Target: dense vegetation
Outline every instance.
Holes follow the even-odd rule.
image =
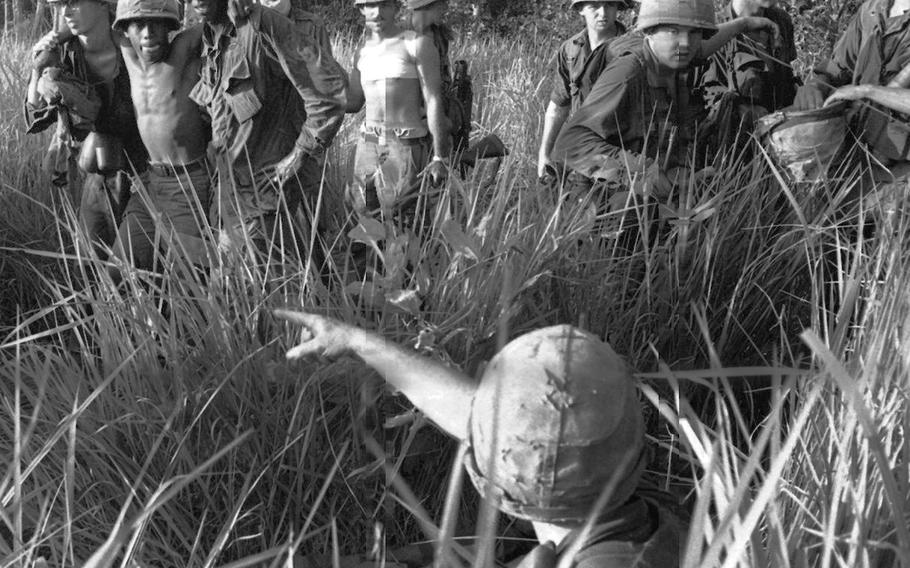
[[[297,334],[269,316],[274,306],[298,306],[352,320],[474,373],[505,338],[550,322],[578,322],[608,339],[642,374],[642,399],[656,456],[648,479],[680,497],[691,523],[685,566],[910,566],[907,384],[910,318],[907,217],[895,230],[864,238],[856,228],[869,219],[847,216],[845,204],[864,158],[860,152],[827,182],[809,187],[792,185],[763,157],[718,156],[715,175],[693,182],[660,208],[660,222],[632,244],[617,238],[614,216],[603,214],[596,196],[548,190],[535,182],[533,168],[555,35],[523,28],[504,54],[501,39],[482,27],[465,34],[455,54],[472,62],[477,133],[496,131],[512,150],[496,174],[488,163],[447,184],[428,237],[420,242],[379,223],[360,226],[359,239],[383,251],[385,262],[367,281],[353,284],[345,266],[348,241],[343,230],[307,235],[307,243],[326,248],[334,263],[326,278],[317,277],[304,254],[290,253],[267,275],[243,259],[213,254],[209,279],[189,278],[180,258],[168,258],[164,279],[138,271],[118,289],[108,278],[105,263],[89,257],[68,197],[54,192],[40,167],[48,139],[23,133],[21,114],[30,40],[25,25],[0,39],[0,449],[0,555],[0,565],[147,566],[279,565],[293,557],[350,553],[438,538],[444,554],[471,558],[478,548],[451,535],[479,535],[481,547],[492,542],[471,488],[448,490],[454,449],[399,400],[381,392],[375,377],[353,360],[288,364],[282,355]],[[319,211],[336,230],[343,214],[338,191],[349,165],[355,125],[348,121],[333,150]],[[840,5],[816,3],[803,12],[831,27],[801,28],[801,45],[829,45]],[[337,37],[339,60],[349,60],[356,35]],[[526,538],[528,529],[499,520],[499,534]],[[394,428],[381,428],[371,417],[381,411],[386,418],[401,414]],[[807,48],[802,70],[822,51]]]

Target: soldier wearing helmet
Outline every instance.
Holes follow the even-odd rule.
[[[705,109],[697,102],[692,102],[693,81],[689,70],[692,63],[703,59],[741,32],[765,28],[776,30],[776,26],[766,18],[744,17],[716,26],[712,0],[681,0],[674,2],[642,0],[636,32],[612,43],[610,48],[616,56],[603,71],[583,104],[567,122],[556,142],[553,157],[581,175],[601,182],[611,192],[635,177],[637,194],[665,198],[685,174],[689,147],[695,132],[695,123]],[[628,207],[624,201],[618,206],[624,210]]]
[[[465,465],[476,488],[484,496],[495,500],[503,512],[532,522],[540,544],[521,566],[551,566],[571,555],[571,566],[582,568],[609,566],[677,566],[679,561],[679,530],[676,518],[637,491],[646,460],[643,419],[632,376],[622,359],[606,344],[589,333],[567,325],[547,327],[523,335],[508,343],[487,365],[479,384],[459,371],[405,349],[367,331],[322,316],[279,310],[275,315],[304,326],[302,343],[288,351],[287,357],[355,355],[377,371],[442,429],[470,446]],[[592,514],[598,520],[586,540],[577,542],[582,525]]]
[[[728,43],[710,58],[707,65],[700,70],[697,82],[703,91],[709,108],[708,128],[712,130],[710,135],[720,148],[747,141],[755,120],[769,113],[791,105],[797,90],[797,81],[791,66],[797,55],[794,38],[794,25],[788,13],[777,6],[777,0],[730,0],[719,14],[720,21],[730,21],[741,16],[761,16],[774,21],[780,32],[779,41],[767,30],[760,30],[744,34],[738,41]]]
[[[570,114],[580,106],[610,59],[609,45],[612,40],[626,33],[627,29],[617,18],[618,11],[631,8],[631,3],[625,0],[590,1],[583,0],[571,0],[571,6],[584,20],[586,27],[559,45],[552,77],[552,87],[544,118],[544,128],[538,154],[538,177],[545,177],[548,169],[553,167],[550,157],[557,135]]]
[[[29,132],[39,132],[56,123],[57,129],[51,156],[59,156],[58,163],[49,164],[57,175],[56,184],[69,185],[72,192],[77,193],[78,178],[75,174],[76,154],[73,149],[83,146],[78,164],[84,175],[79,208],[80,221],[90,239],[108,246],[114,242],[117,226],[129,195],[129,172],[146,168],[147,156],[139,135],[130,94],[130,84],[121,55],[110,30],[115,2],[111,0],[59,0],[50,4],[62,7],[62,19],[66,26],[64,30],[50,32],[34,46],[36,66],[31,74],[26,97],[26,114]],[[102,255],[105,247],[99,246],[97,252]]]
[[[170,34],[181,26],[177,0],[119,0],[113,28],[119,35],[119,42],[131,83],[132,93],[140,134],[149,154],[149,169],[140,175],[138,181],[146,190],[148,198],[132,199],[126,209],[113,251],[124,263],[148,270],[154,269],[156,245],[174,244],[192,264],[202,265],[207,257],[203,237],[206,232],[211,173],[205,156],[211,130],[201,110],[189,95],[198,80],[201,64],[201,26],[183,30],[171,38]]]
[[[212,209],[220,226],[219,244],[222,248],[267,262],[275,249],[301,242],[287,215],[295,213],[302,202],[314,205],[305,211],[315,211],[315,198],[319,195],[325,155],[343,121],[345,76],[331,55],[323,52],[320,44],[299,34],[294,22],[271,9],[252,3],[243,20],[233,21],[230,16],[228,0],[192,0],[191,5],[202,20],[202,66],[199,82],[190,96],[208,111],[212,121],[212,147],[217,173]]]

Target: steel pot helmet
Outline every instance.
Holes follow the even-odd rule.
[[[620,4],[619,9],[628,9],[632,8],[632,0],[571,0],[570,5],[571,8],[574,8],[582,4],[593,1]]]
[[[644,465],[644,425],[631,374],[622,359],[606,344],[591,334],[567,325],[537,329],[510,342],[489,362],[473,399],[469,439],[472,448],[466,464],[472,480],[482,496],[498,498],[502,511],[524,519],[546,522],[577,522],[586,519],[593,504],[614,475],[620,480],[606,507],[610,510],[624,503],[636,488]]]
[[[131,19],[155,19],[166,20],[175,29],[180,26],[180,16],[176,0],[118,0],[113,28],[121,31]]]
[[[701,29],[705,38],[712,36],[717,30],[714,8],[712,0],[642,0],[635,29],[641,31],[661,25],[683,25]]]

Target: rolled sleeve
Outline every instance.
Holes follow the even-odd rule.
[[[568,107],[571,103],[571,94],[569,90],[570,80],[569,67],[565,51],[562,47],[557,54],[555,65],[552,76],[552,86],[550,94],[550,101],[560,107]]]
[[[306,114],[306,122],[297,142],[297,147],[308,152],[320,151],[331,144],[343,120],[345,77],[342,69],[329,52],[325,53],[322,47],[296,33],[291,21],[276,14],[263,14],[262,30],[282,69],[304,102]]]

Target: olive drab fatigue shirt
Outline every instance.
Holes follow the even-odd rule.
[[[893,18],[888,17],[892,0],[867,0],[860,8],[835,46],[831,56],[816,67],[811,82],[821,85],[823,93],[848,84],[887,85],[910,61],[910,12]],[[910,117],[875,105],[866,105],[859,113],[855,121],[862,134],[862,139],[873,148],[877,156],[887,162],[910,161]]]
[[[562,43],[558,51],[552,81],[550,100],[559,107],[571,106],[572,113],[579,108],[601,73],[612,57],[608,48],[614,37],[592,50],[586,28],[578,33]],[[617,37],[626,33],[627,29],[623,24],[616,21]]]
[[[101,103],[96,116],[88,117],[75,116],[72,109],[66,110],[73,131],[68,134],[67,146],[72,149],[74,144],[83,140],[90,131],[114,135],[120,138],[130,171],[143,171],[147,163],[147,152],[139,134],[138,125],[131,97],[130,82],[119,48],[117,50],[118,72],[112,81],[99,80],[87,66],[82,45],[77,38],[71,38],[60,46],[60,68],[67,72],[81,84],[93,89]],[[50,106],[43,101],[38,105],[25,104],[27,133],[40,132],[57,122],[62,108],[55,104]]]
[[[729,42],[708,59],[707,64],[701,68],[697,82],[704,91],[708,105],[716,104],[726,92],[735,92],[752,104],[760,105],[769,111],[774,111],[792,104],[797,90],[797,81],[791,66],[797,56],[792,18],[783,10],[775,7],[761,9],[756,15],[767,18],[777,24],[780,34],[780,46],[775,48],[772,34],[766,30],[746,32]],[[730,21],[737,17],[733,10],[732,4],[728,4],[718,16],[718,23]]]
[[[675,73],[669,87],[657,76],[658,62],[641,35],[632,34],[613,44],[611,48],[617,55],[606,67],[583,104],[568,120],[557,139],[553,156],[571,169],[589,178],[610,179],[626,168],[625,152],[644,156],[664,169],[684,165],[690,141],[694,138],[695,123],[702,110],[700,104],[690,104],[692,85],[690,74],[686,71]]]
[[[296,31],[294,23],[277,12],[254,4],[250,18],[236,26],[229,22],[205,25],[203,35],[203,62],[200,80],[190,96],[208,111],[212,122],[212,145],[219,156],[226,157],[236,182],[240,186],[251,186],[255,177],[290,154],[295,144],[311,156],[319,156],[333,140],[343,120],[343,94],[346,81],[339,65],[316,44]]]

